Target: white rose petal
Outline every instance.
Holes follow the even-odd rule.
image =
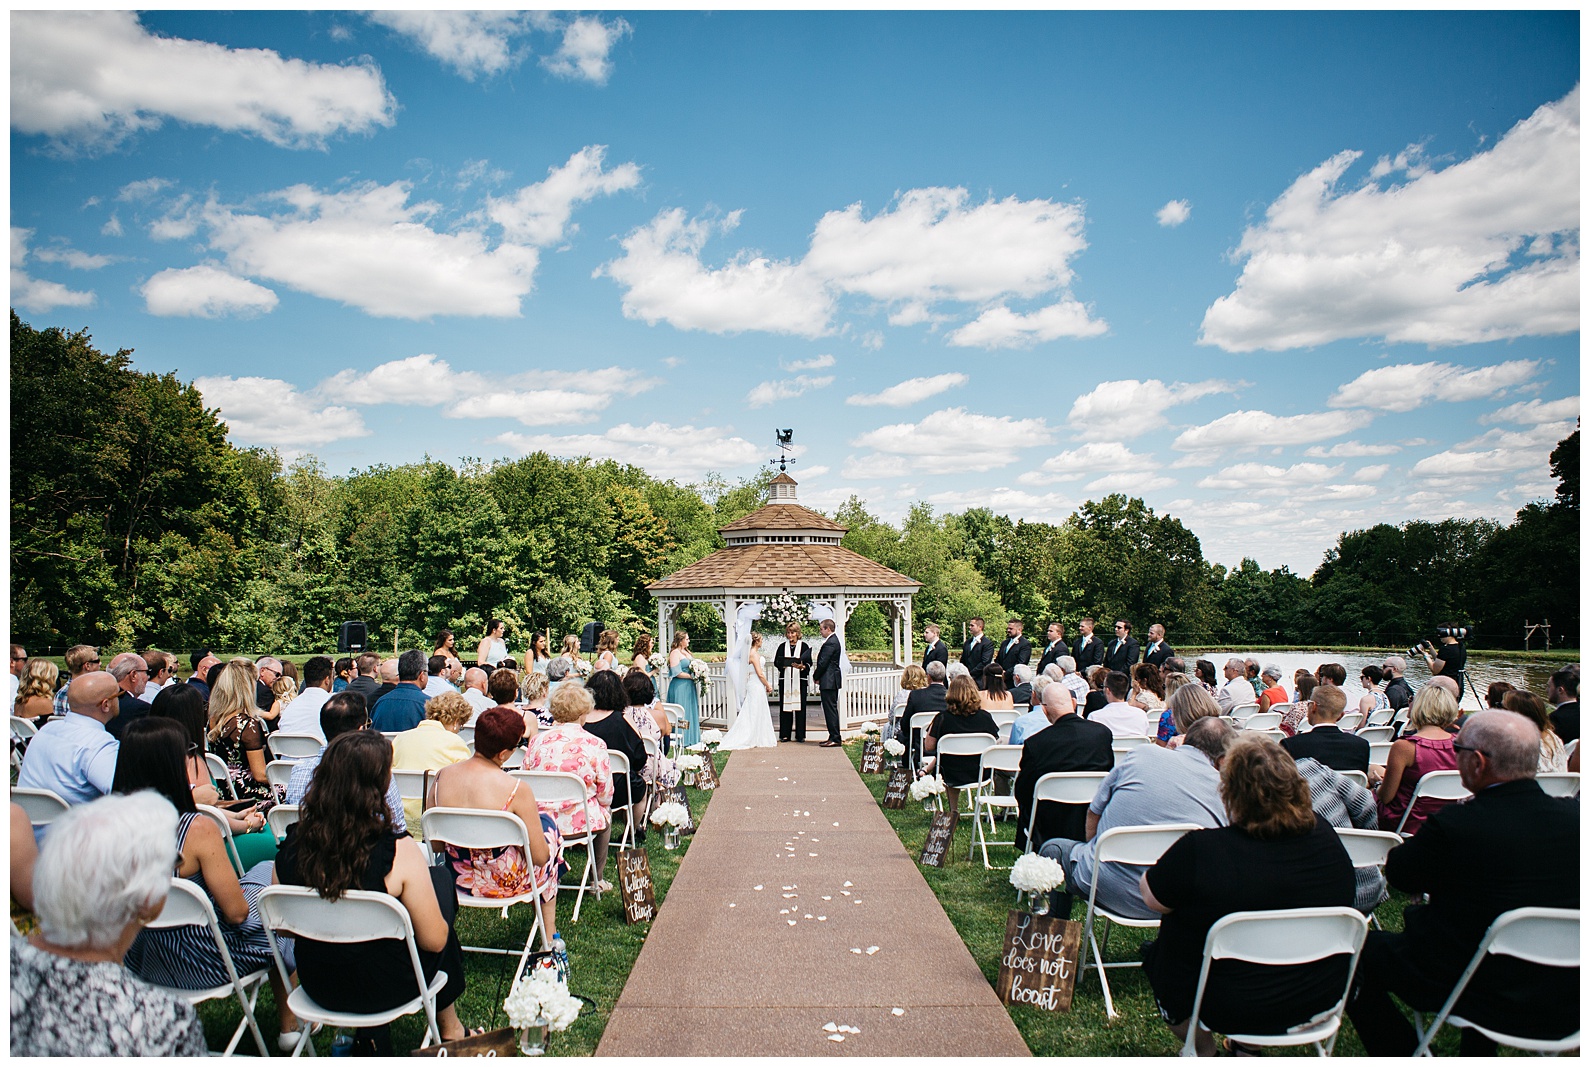
[[[793,926],[797,925],[797,921],[792,919],[787,921],[789,925]]]
[[[841,895],[848,897],[852,895],[850,891],[846,890],[842,890]]]
[[[828,1033],[833,1033],[837,1031],[838,1027],[835,1023],[830,1021],[821,1028]]]
[[[755,891],[761,891],[764,887],[759,884],[753,887]]]
[[[845,1039],[844,1035],[837,1033],[833,1033],[828,1036],[828,1040],[842,1043]]]
[[[854,948],[854,947],[849,950],[855,954],[862,954],[863,950],[859,948]]]
[[[819,921],[826,921],[827,917],[826,915],[821,915],[817,917]]]
[[[829,901],[833,898],[829,895],[825,895],[820,898],[825,901]]]
[[[905,1009],[898,1007],[892,1008],[892,1015],[897,1017],[905,1015]]]
[[[809,851],[808,856],[813,858],[817,857],[818,854],[814,852],[810,852]]]
[[[874,945],[869,947],[865,952],[869,955],[877,953],[880,949],[879,950],[879,946]]]
[[[853,886],[853,883],[847,880],[843,883],[844,887],[848,888]]]

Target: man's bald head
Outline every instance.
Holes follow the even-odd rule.
[[[382,661],[380,667],[380,680],[384,683],[395,683],[399,680],[398,667],[398,659],[390,658]]]
[[[1042,705],[1045,715],[1051,723],[1064,716],[1075,712],[1075,700],[1069,689],[1061,684],[1049,684],[1043,690],[1041,696]]]
[[[483,694],[487,693],[488,674],[482,668],[474,667],[465,672],[463,680],[466,688],[477,690]]]
[[[219,659],[213,655],[207,655],[198,661],[194,671],[194,676],[202,681],[207,676],[210,669],[220,663]]]
[[[122,688],[113,674],[108,671],[96,671],[80,675],[69,683],[67,697],[71,711],[88,716],[102,722],[108,722],[119,712],[117,701]]]
[[[1497,783],[1537,777],[1541,735],[1538,727],[1523,715],[1503,710],[1485,710],[1468,716],[1458,736],[1459,757],[1458,767],[1463,784],[1473,792]]]
[[[135,653],[118,654],[111,662],[109,671],[121,689],[133,696],[141,695],[147,683],[148,677],[148,668],[144,659]]]
[[[1453,696],[1455,701],[1461,701],[1461,690],[1458,683],[1455,679],[1443,675],[1430,678],[1429,684],[1444,689]]]

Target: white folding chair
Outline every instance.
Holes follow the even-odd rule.
[[[1337,773],[1344,777],[1349,778],[1368,789],[1368,776],[1366,772],[1356,771],[1338,771]]]
[[[378,731],[390,742],[402,733],[406,731]]]
[[[1141,967],[1141,961],[1104,962],[1100,945],[1093,932],[1095,916],[1101,916],[1112,924],[1136,928],[1159,928],[1160,919],[1140,919],[1121,916],[1097,905],[1096,894],[1104,863],[1113,862],[1146,867],[1155,864],[1164,852],[1187,832],[1200,829],[1195,823],[1177,823],[1113,828],[1094,839],[1094,880],[1089,889],[1082,941],[1084,952],[1091,952],[1104,995],[1107,1015],[1111,1019],[1118,1017],[1105,972],[1106,967]],[[1106,945],[1109,931],[1105,931]]]
[[[1527,1051],[1554,1054],[1578,1048],[1581,1042],[1579,1029],[1560,1039],[1529,1038],[1496,1031],[1452,1014],[1474,973],[1488,955],[1506,955],[1539,965],[1577,969],[1580,965],[1580,913],[1578,909],[1524,907],[1503,913],[1494,920],[1467,967],[1443,1006],[1423,1033],[1414,1056],[1430,1056],[1430,1043],[1444,1022],[1460,1028],[1472,1027],[1499,1044]],[[1415,1030],[1423,1030],[1421,1013],[1414,1013]]]
[[[1006,710],[1000,709],[998,710],[990,710],[989,714],[997,726],[1002,726],[1013,724],[1027,709],[1020,709]]]
[[[274,789],[282,790],[284,795],[297,760],[277,759],[269,762],[266,767],[267,782]]]
[[[268,976],[268,968],[262,967],[245,975],[239,976],[218,923],[211,901],[194,883],[182,877],[173,877],[170,891],[160,915],[146,924],[150,930],[186,926],[203,926],[207,928],[216,946],[228,978],[226,983],[203,989],[186,989],[150,983],[195,1006],[203,1002],[235,996],[242,1010],[242,1016],[222,1056],[232,1056],[246,1031],[251,1033],[263,1057],[270,1054],[255,1017],[257,997]]]
[[[1386,831],[1337,827],[1338,838],[1347,852],[1354,867],[1384,867],[1389,852],[1404,841],[1400,835]],[[1379,930],[1380,924],[1372,912],[1368,917],[1369,922]],[[1345,775],[1359,772],[1337,772]]]
[[[1264,911],[1235,912],[1220,918],[1209,930],[1182,1056],[1196,1056],[1195,1041],[1201,1025],[1198,1021],[1213,959],[1233,959],[1273,966],[1304,964],[1347,953],[1351,957],[1341,997],[1331,1009],[1278,1034],[1227,1034],[1232,1042],[1255,1046],[1292,1046],[1313,1044],[1321,1056],[1329,1056],[1339,1032],[1341,1020],[1367,930],[1365,916],[1348,906]]]
[[[1283,716],[1278,712],[1270,711],[1268,712],[1257,712],[1244,718],[1240,716],[1242,723],[1243,729],[1258,731],[1275,729],[1279,727]]]
[[[284,840],[288,827],[299,821],[300,805],[277,804],[267,814],[267,824],[279,842]]]
[[[1013,729],[1013,722],[1000,725],[996,740],[997,745],[1008,745]]]
[[[269,736],[269,747],[278,760],[295,760],[315,755],[324,747],[324,743],[317,735],[305,733],[275,732]]]
[[[1234,705],[1229,713],[1233,717],[1239,720],[1245,720],[1250,716],[1258,713],[1258,702],[1256,700]]]
[[[300,1056],[309,1044],[313,1024],[344,1028],[376,1027],[421,1010],[426,1016],[426,1029],[419,1043],[422,1047],[440,1042],[435,999],[448,980],[447,972],[438,970],[429,983],[425,981],[410,917],[400,902],[386,893],[349,889],[334,902],[322,899],[316,890],[301,886],[269,885],[258,896],[258,907],[263,925],[271,936],[273,955],[283,987],[291,989],[287,1004],[299,1021],[299,1039],[291,1055]],[[389,1010],[368,1014],[337,1012],[321,1007],[300,987],[294,988],[276,941],[281,936],[301,937],[323,942],[346,944],[381,939],[400,939],[405,941],[418,993],[414,998]]]
[[[1461,782],[1460,772],[1453,770],[1427,772],[1420,777],[1409,800],[1408,805],[1398,823],[1395,831],[1402,835],[1403,829],[1416,804],[1422,797],[1447,801],[1463,800],[1472,794]]]
[[[1565,761],[1571,759],[1576,752],[1579,745],[1579,739],[1575,738],[1564,745],[1564,757]]]
[[[687,729],[689,724],[687,712],[683,706],[675,703],[663,702],[663,708],[669,719],[671,726],[669,741],[670,747],[676,750],[680,747],[681,731]],[[803,708],[799,714],[805,713]]]
[[[459,848],[497,849],[507,846],[519,847],[527,865],[532,865],[530,889],[510,897],[481,897],[459,890],[457,896],[460,907],[500,909],[504,920],[508,917],[509,909],[516,904],[529,903],[533,914],[532,924],[519,958],[513,981],[517,981],[526,966],[538,929],[542,935],[543,948],[550,951],[551,945],[539,907],[541,891],[544,887],[533,868],[527,830],[522,820],[513,812],[443,807],[431,807],[422,814],[422,827],[426,840],[438,848],[444,842]],[[513,949],[463,945],[465,951],[503,955],[514,955]]]
[[[460,739],[473,749],[475,734],[475,727],[467,725],[459,727],[457,732]]]
[[[925,731],[931,724],[939,713],[930,711],[913,713],[908,721],[906,742],[907,748],[906,759],[911,766],[913,777],[921,776],[922,772],[921,764],[925,754],[921,753],[920,742],[916,735]]]
[[[392,772],[392,782],[397,786],[401,799],[420,799],[423,806],[431,777],[435,772],[427,770],[402,770],[394,768]]]
[[[33,720],[12,714],[10,718],[10,732],[12,737],[25,743],[33,738],[38,733],[38,728]]]
[[[1344,714],[1337,724],[1339,729],[1345,733],[1355,732],[1364,723],[1364,717],[1362,713],[1354,711]]]
[[[592,824],[591,812],[584,781],[573,773],[529,770],[513,770],[512,776],[525,782],[531,789],[539,806],[544,809],[571,802],[577,803],[584,814],[585,833],[563,835],[565,849],[576,847],[587,849],[587,860],[577,886],[559,885],[560,890],[574,890],[576,895],[575,905],[570,921],[577,922],[584,895],[588,887],[595,892],[597,901],[601,899],[600,872],[594,869],[594,843],[596,835],[589,830]]]
[[[39,788],[12,787],[10,791],[11,799],[25,810],[31,823],[35,828],[48,824],[66,812],[69,806],[65,800],[51,790]]]
[[[1291,712],[1294,706],[1293,702],[1278,702],[1270,705],[1266,712],[1281,716],[1283,720],[1288,713]],[[1306,725],[1306,718],[1300,726]]]
[[[1355,733],[1356,736],[1371,743],[1382,742],[1388,743],[1394,740],[1394,732],[1392,727],[1388,725],[1368,725],[1360,727]]]
[[[1389,726],[1396,712],[1392,709],[1388,707],[1371,712],[1368,717],[1367,722],[1369,726]]]
[[[209,774],[218,785],[221,793],[233,800],[238,799],[228,766],[218,754],[206,752],[205,760]]]
[[[1251,727],[1245,731],[1245,735],[1266,737],[1279,744],[1285,737],[1285,733],[1278,728],[1266,729],[1253,729]]]
[[[984,733],[950,734],[936,740],[935,776],[942,782],[943,756],[969,757],[980,757],[989,748],[998,743],[995,735]],[[971,787],[957,787],[957,809],[962,795],[971,795],[975,789],[975,785]]]
[[[227,853],[235,869],[240,877],[246,873],[244,868],[225,812],[213,806],[202,804],[195,805],[199,812],[208,817],[217,827],[222,835]]]
[[[616,792],[618,783],[622,780],[628,784],[630,772],[630,765],[627,755],[621,752],[608,750],[612,776]],[[632,847],[634,843],[636,824],[635,799],[631,791],[630,801],[625,807],[626,818],[624,832],[615,845],[620,848]]]
[[[1395,740],[1386,740],[1384,741],[1370,741],[1370,748],[1369,763],[1374,766],[1385,766],[1389,757],[1389,752]]]
[[[1109,772],[1101,771],[1077,771],[1073,772],[1052,772],[1042,775],[1035,784],[1032,805],[1027,827],[1024,853],[1035,851],[1033,833],[1040,802],[1087,805],[1091,803],[1100,785]]]
[[[1572,797],[1580,791],[1579,772],[1548,772],[1537,774],[1536,781],[1549,796],[1558,797]]]
[[[988,845],[1013,846],[1015,842],[989,841],[988,836],[994,832],[994,810],[1014,811],[1018,806],[1014,795],[997,795],[993,793],[994,772],[999,771],[1014,776],[1019,772],[1022,747],[1005,744],[994,744],[981,753],[979,780],[973,794],[974,835],[968,850],[968,861],[972,858],[973,849],[981,845],[985,869],[993,869],[988,856]],[[981,815],[986,811],[988,819],[988,834],[984,833]]]
[[[1142,746],[1152,744],[1153,739],[1146,735],[1118,735],[1112,738],[1112,750],[1117,758],[1129,752],[1133,749]]]

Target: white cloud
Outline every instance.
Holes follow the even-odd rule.
[[[467,80],[499,74],[516,65],[523,57],[512,49],[513,38],[528,32],[529,26],[523,15],[513,11],[388,10],[369,12],[368,17],[408,38]]]
[[[1401,157],[1403,181],[1384,182],[1399,166],[1388,162],[1355,190],[1340,192],[1337,184],[1362,153],[1344,150],[1297,180],[1268,208],[1264,222],[1246,230],[1235,255],[1245,263],[1234,292],[1216,300],[1204,317],[1200,342],[1236,351],[1314,346],[1349,337],[1379,337],[1391,342],[1448,345],[1569,332],[1579,329],[1579,248],[1580,185],[1579,88],[1538,109],[1487,149],[1440,171],[1426,171]]]
[[[1331,438],[1363,428],[1375,417],[1365,411],[1335,411],[1288,416],[1277,416],[1261,411],[1242,410],[1230,413],[1209,423],[1186,430],[1175,439],[1171,447],[1180,451],[1193,451],[1261,446],[1284,446],[1304,444]]]
[[[102,226],[100,231],[102,235],[109,236],[119,237],[123,235],[123,228],[117,216],[113,213]]]
[[[14,306],[36,313],[46,313],[58,307],[82,307],[92,305],[96,299],[94,292],[73,290],[62,284],[32,277],[25,269],[29,254],[28,243],[34,231],[26,228],[10,227],[10,279],[11,301]]]
[[[745,399],[751,408],[764,407],[778,401],[796,398],[809,391],[826,387],[834,381],[834,376],[810,376],[802,374],[789,379],[766,381],[758,384],[749,391]]]
[[[1118,442],[1089,442],[1076,449],[1061,452],[1045,461],[1037,470],[1024,473],[1017,478],[1020,483],[1039,485],[1078,480],[1105,472],[1141,472],[1155,470],[1160,464],[1155,457],[1134,452],[1126,445]]]
[[[286,205],[284,211],[274,214],[254,214],[212,203],[204,212],[211,248],[223,253],[234,272],[266,278],[312,295],[343,302],[374,316],[417,319],[438,315],[517,317],[522,299],[531,289],[539,255],[535,248],[504,242],[491,249],[482,233],[466,229],[446,234],[429,227],[424,220],[438,210],[432,203],[408,204],[408,183],[398,181],[388,185],[361,184],[340,192],[324,193],[302,184],[269,195],[266,199]]]
[[[731,429],[716,427],[675,426],[658,421],[642,427],[624,423],[597,434],[565,435],[527,435],[509,431],[492,440],[524,455],[541,450],[557,456],[589,456],[643,467],[651,476],[667,479],[698,479],[710,471],[726,471],[759,463],[766,449],[733,434]]]
[[[973,321],[947,334],[948,343],[957,347],[1004,348],[1023,348],[1066,337],[1089,337],[1107,333],[1108,327],[1104,320],[1091,318],[1087,307],[1074,299],[1066,299],[1028,314],[1017,313],[1002,305],[987,309]]]
[[[904,407],[947,391],[967,385],[969,379],[967,375],[960,373],[948,373],[938,375],[908,379],[874,394],[853,394],[845,402],[850,405]]]
[[[1536,399],[1512,404],[1481,417],[1480,423],[1494,423],[1501,422],[1528,425],[1578,418],[1580,413],[1580,398],[1576,395],[1551,401]]]
[[[1458,402],[1497,396],[1532,379],[1541,365],[1536,360],[1517,360],[1469,370],[1444,362],[1394,365],[1372,369],[1340,387],[1327,402],[1330,407],[1362,407],[1395,412],[1410,411],[1431,400]]]
[[[76,270],[97,270],[118,261],[118,257],[107,255],[89,254],[63,244],[31,249],[31,256],[35,261],[59,263]]]
[[[1342,465],[1331,466],[1305,462],[1286,467],[1255,463],[1241,463],[1229,466],[1200,480],[1196,485],[1200,488],[1252,492],[1276,490],[1286,491],[1309,488],[1337,477],[1344,469]]]
[[[825,369],[836,365],[836,358],[830,354],[821,354],[808,359],[788,361],[780,360],[781,369],[792,372]]]
[[[274,311],[279,299],[273,291],[211,265],[200,265],[191,268],[162,270],[146,281],[139,291],[145,298],[147,312],[157,316],[186,316],[212,319],[232,315],[249,317]]]
[[[634,188],[640,183],[640,169],[633,163],[623,163],[610,170],[603,170],[606,146],[590,144],[573,154],[563,166],[549,168],[547,179],[522,188],[509,198],[487,198],[486,214],[502,227],[510,239],[534,245],[546,246],[560,241],[576,227],[569,225],[574,206],[596,197]]]
[[[972,507],[986,507],[996,512],[1041,521],[1059,521],[1070,515],[1080,503],[1078,499],[1059,493],[1038,493],[1003,486],[995,488],[936,492],[923,497],[924,501],[942,510],[959,511]]]
[[[871,448],[881,456],[855,458],[859,469],[899,469],[932,474],[986,471],[1012,463],[1022,448],[1052,443],[1053,432],[1041,418],[1023,419],[970,413],[958,407],[936,411],[917,423],[892,424],[861,434],[850,442],[853,447]]]
[[[1138,495],[1175,486],[1178,482],[1174,478],[1152,471],[1127,471],[1108,474],[1098,478],[1083,487],[1083,493],[1118,493],[1132,495]]]
[[[563,30],[562,42],[554,54],[542,58],[541,65],[557,76],[585,80],[599,85],[607,82],[612,70],[611,49],[625,36],[631,32],[631,26],[621,17],[608,24],[593,16],[582,16],[571,21]]]
[[[204,398],[205,405],[218,408],[232,435],[242,443],[282,448],[307,448],[345,439],[366,436],[370,433],[358,411],[339,405],[319,406],[288,382],[260,377],[198,377],[192,383]]]
[[[1303,453],[1309,458],[1362,458],[1397,454],[1402,448],[1397,444],[1366,444],[1355,441],[1347,441],[1329,447],[1321,446],[1312,446]]]
[[[365,132],[393,123],[396,104],[373,63],[330,65],[285,58],[267,49],[234,49],[207,42],[159,36],[142,27],[135,13],[124,11],[13,11],[11,18],[11,120],[14,131],[45,136],[60,150],[108,149],[135,132],[157,128],[166,119],[258,136],[273,144],[290,147],[318,146],[336,134]]]
[[[125,184],[118,192],[115,199],[121,202],[141,201],[149,199],[173,184],[172,180],[159,177],[152,177]]]
[[[1390,468],[1388,464],[1378,464],[1374,465],[1367,465],[1358,469],[1352,477],[1356,482],[1369,482],[1381,480],[1388,472]]]
[[[1168,425],[1164,413],[1169,408],[1212,395],[1232,392],[1247,386],[1246,382],[1217,380],[1189,383],[1178,382],[1168,385],[1157,379],[1104,381],[1090,391],[1077,397],[1067,417],[1068,427],[1076,437],[1086,440],[1120,440]]]
[[[1518,432],[1493,429],[1471,439],[1459,442],[1447,450],[1421,459],[1411,470],[1412,476],[1434,478],[1471,478],[1527,470],[1544,471],[1548,465],[1550,452],[1558,442],[1573,432],[1576,423],[1573,419],[1538,424]]]
[[[1156,220],[1161,227],[1176,227],[1182,224],[1190,217],[1191,208],[1190,201],[1183,199],[1169,201],[1156,212]]]

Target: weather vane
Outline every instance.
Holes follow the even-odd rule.
[[[786,471],[788,465],[797,461],[788,455],[792,445],[793,429],[776,429],[775,433],[776,441],[781,453],[777,460],[781,472]]]

